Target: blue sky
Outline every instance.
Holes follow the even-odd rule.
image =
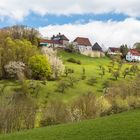
[[[115,21],[122,21],[129,17],[128,16],[123,14],[108,13],[106,14],[91,14],[93,13],[85,14],[73,14],[69,16],[63,15],[58,15],[50,14],[42,16],[38,14],[32,12],[26,17],[22,20],[21,21],[17,21],[12,19],[8,19],[8,17],[5,17],[3,21],[0,22],[0,26],[1,28],[4,27],[13,25],[17,24],[21,24],[26,25],[28,26],[37,28],[41,26],[53,25],[59,24],[60,25],[72,23],[71,24],[79,23],[83,23],[84,24],[90,22],[92,20],[97,21],[106,21],[110,20]]]
[[[60,32],[66,35],[71,41],[78,36],[88,37],[92,43],[98,42],[106,47],[112,46],[116,47],[122,44],[127,44],[132,47],[135,42],[140,42],[140,0],[126,0],[124,1],[120,0],[114,1],[116,0],[54,0],[56,1],[48,0],[1,0],[0,5],[0,28],[13,25],[18,24],[26,25],[30,27],[34,27],[39,30],[43,37],[50,37],[54,34]]]

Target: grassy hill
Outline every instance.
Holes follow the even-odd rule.
[[[53,126],[31,130],[17,133],[5,135],[0,135],[0,140],[139,140],[140,138],[140,128],[139,130],[140,124],[140,118],[139,120],[140,114],[140,110],[134,110],[136,111],[132,111],[119,114],[106,117],[100,118],[93,120],[83,121],[83,122],[67,124],[63,125]]]
[[[47,81],[47,84],[41,88],[40,93],[38,99],[39,99],[39,103],[43,103],[46,97],[48,101],[48,94],[50,99],[54,98],[58,100],[68,101],[72,100],[77,97],[88,92],[89,91],[91,91],[98,96],[101,96],[103,93],[103,84],[104,82],[113,78],[111,74],[109,73],[108,72],[108,65],[109,65],[111,60],[110,59],[106,57],[102,58],[93,58],[79,54],[75,53],[70,53],[63,51],[59,51],[58,54],[62,59],[66,67],[70,68],[74,70],[74,74],[71,74],[78,79],[81,79],[82,72],[83,68],[85,68],[86,78],[85,80],[81,80],[77,83],[73,85],[75,86],[72,88],[68,88],[65,93],[62,94],[62,93],[56,91],[58,83],[58,81]],[[18,85],[16,81],[10,81],[4,80],[6,81],[0,81],[0,84],[2,84],[6,83],[8,86],[6,90],[7,90],[7,93],[12,91],[10,90]],[[87,80],[92,77],[97,77],[97,83],[93,86],[87,84]],[[104,78],[100,78],[100,74],[99,76],[100,71],[99,67],[100,65],[104,66],[106,70],[105,75],[102,77]],[[124,82],[131,80],[129,79],[133,79],[133,77],[129,77],[125,79],[121,75],[119,79],[116,81],[115,80],[111,80],[111,82],[113,82],[126,81]],[[70,58],[73,58],[81,61],[81,65],[76,64],[68,62],[66,61]],[[130,65],[126,64],[124,64],[123,69],[127,66],[130,67]],[[62,79],[66,78],[64,77],[60,78]]]

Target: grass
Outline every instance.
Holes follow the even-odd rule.
[[[140,114],[140,110],[135,110],[133,111],[127,112],[119,114],[96,119],[94,120],[83,121],[78,123],[73,123],[61,125],[47,127],[43,128],[39,128],[27,131],[20,132],[12,134],[2,135],[0,135],[0,140],[139,140],[140,138],[140,128],[139,130],[140,124],[140,120],[139,118]]]
[[[99,66],[101,65],[105,67],[107,71],[108,68],[106,67],[109,65],[110,61],[110,59],[106,57],[102,58],[93,58],[75,53],[70,53],[63,51],[59,51],[58,54],[62,59],[66,67],[71,68],[75,71],[74,72],[73,76],[79,78],[77,79],[81,79],[82,71],[83,68],[85,68],[86,75],[87,79],[86,80],[79,80],[81,81],[77,83],[79,84],[73,84],[76,85],[72,88],[67,89],[65,93],[62,93],[56,92],[57,82],[59,81],[48,81],[46,85],[41,87],[40,93],[38,99],[40,104],[42,104],[43,103],[45,99],[47,100],[49,100],[45,97],[49,95],[49,99],[53,99],[62,100],[66,102],[70,101],[79,96],[82,94],[86,93],[89,91],[91,91],[98,96],[101,96],[103,93],[103,83],[113,77],[107,72],[106,72],[105,76],[102,77],[104,78],[99,78],[99,71],[100,73]],[[13,81],[1,81],[0,84],[6,83],[8,86],[6,90],[9,93],[12,88],[17,86],[17,82]],[[93,77],[91,76],[98,77],[98,83],[93,86],[91,86],[87,84],[87,80],[88,78]],[[68,60],[70,58],[75,58],[76,60],[80,60],[82,64],[80,65],[67,62],[67,58]],[[127,80],[122,77],[120,77],[118,81],[116,81],[112,80],[112,82],[127,81],[132,78],[128,78]],[[130,66],[129,64],[126,64],[124,67],[129,65]]]

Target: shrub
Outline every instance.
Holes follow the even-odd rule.
[[[128,76],[130,71],[129,68],[125,68],[122,74],[123,74],[124,78],[126,78],[127,74]]]
[[[136,108],[140,108],[140,97],[130,96],[129,95],[126,99],[128,103],[128,105],[131,107],[129,108],[135,109]]]
[[[69,83],[70,88],[71,87],[75,87],[73,86],[76,85],[79,81],[79,79],[72,75],[70,75],[67,79]]]
[[[138,65],[133,65],[132,67],[131,65],[130,72],[132,72],[134,75],[139,72],[139,68]]]
[[[22,72],[23,74],[25,69],[25,64],[22,62],[10,61],[6,66],[5,64],[5,68],[4,66],[6,73],[7,73],[9,78],[12,78],[17,79],[18,78],[18,74],[19,76]]]
[[[88,92],[88,94],[83,95],[75,100],[72,105],[72,110],[78,109],[78,111],[82,113],[81,115],[82,117],[80,118],[84,119],[95,118],[97,114],[97,111],[96,98],[92,92]]]
[[[51,74],[51,67],[46,57],[42,55],[38,55],[31,57],[29,60],[29,66],[32,71],[32,77],[35,79],[49,78]]]
[[[16,92],[12,94],[12,95],[5,99],[2,100],[4,101],[0,103],[0,132],[3,133],[10,133],[15,131],[19,131],[25,129],[29,129],[34,128],[36,115],[36,105],[35,103],[30,97],[26,96],[20,92],[21,93]]]
[[[43,114],[42,121],[41,119],[40,125],[42,126],[53,125],[67,122],[69,118],[68,119],[69,114],[68,116],[68,110],[66,105],[61,101],[55,100],[51,100],[48,104],[46,108],[44,109]]]
[[[117,96],[116,95],[115,102],[116,106],[117,110],[116,109],[117,112],[115,113],[122,112],[128,110],[129,110],[129,106],[126,99],[122,99],[121,97]]]
[[[94,86],[97,82],[97,78],[95,77],[90,77],[92,78],[88,79],[87,84],[90,84],[88,85]]]
[[[119,80],[118,79],[120,75],[120,74],[119,70],[116,70],[112,72],[112,74],[115,79],[115,80]]]
[[[97,115],[100,116],[105,116],[110,114],[111,108],[111,104],[107,101],[109,100],[107,100],[103,97],[101,97],[97,99],[97,108],[98,106]]]
[[[75,63],[81,65],[81,61],[79,60],[74,59],[76,58],[70,58],[66,61],[73,63]]]
[[[82,74],[81,79],[84,80],[86,79],[86,71],[84,67],[82,69]]]
[[[66,80],[62,80],[58,82],[57,89],[58,92],[64,93],[66,89],[70,87],[70,83]]]
[[[68,68],[66,67],[64,72],[66,76],[66,78],[69,74],[73,74],[74,72],[74,70],[70,68]]]

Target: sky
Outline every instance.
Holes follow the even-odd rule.
[[[60,33],[64,34],[72,41],[77,37],[88,37],[93,45],[96,41],[102,46],[106,48],[111,47],[118,47],[123,44],[127,44],[131,48],[135,42],[140,42],[140,0],[53,0],[55,1],[49,0],[0,0],[0,28],[8,26],[17,25],[26,25],[30,27],[33,27],[39,30],[43,37],[50,37],[54,34]]]

